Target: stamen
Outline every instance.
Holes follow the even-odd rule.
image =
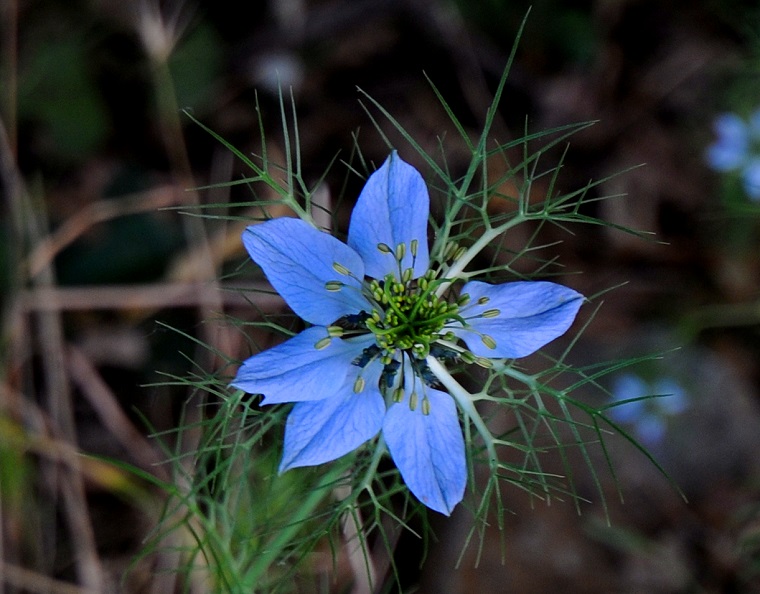
[[[486,318],[494,318],[499,316],[500,314],[500,310],[493,308],[495,309],[491,309],[487,310],[481,314],[481,317]]]
[[[416,239],[412,239],[410,243],[410,251],[414,259],[415,257],[416,259],[418,248],[418,240]]]
[[[413,391],[410,395],[409,402],[409,406],[411,411],[413,411],[416,409],[418,402],[418,397],[417,393]]]
[[[479,298],[477,302],[478,305],[484,305],[490,301],[490,298],[487,296],[483,296]]]
[[[326,336],[315,343],[314,347],[318,350],[321,350],[325,348],[329,345],[332,340],[332,336]]]
[[[365,382],[364,378],[360,375],[356,379],[354,383],[353,388],[354,393],[358,394],[362,392],[363,391],[365,386]]]
[[[395,255],[397,261],[400,262],[403,260],[405,253],[406,247],[404,243],[401,243],[396,246]]]
[[[336,262],[334,262],[332,266],[338,273],[346,276],[350,276],[351,274],[349,270],[344,266]]]
[[[430,402],[426,395],[422,401],[422,405],[421,407],[422,413],[426,416],[430,414]]]
[[[459,247],[457,243],[452,241],[447,244],[443,256],[443,260],[448,261],[458,249]]]
[[[481,336],[481,340],[485,346],[486,346],[491,349],[495,349],[497,345],[495,341],[491,336],[485,334]]]
[[[463,361],[468,364],[471,364],[476,362],[476,358],[470,351],[466,351],[466,350],[461,352],[460,356],[462,360]]]
[[[391,254],[392,252],[391,248],[386,244],[381,242],[377,244],[377,249],[381,252],[385,254]]]
[[[392,399],[394,403],[400,403],[403,399],[404,395],[404,391],[402,388],[398,388],[393,392]]]
[[[330,292],[336,292],[341,290],[345,285],[345,284],[339,281],[328,281],[325,285],[326,290]]]
[[[331,326],[327,327],[327,329],[329,337],[341,337],[343,334],[344,330],[342,327],[338,326]]]
[[[430,346],[427,344],[417,343],[412,346],[412,350],[417,358],[424,359],[429,354],[430,350]]]

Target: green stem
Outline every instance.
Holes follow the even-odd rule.
[[[483,234],[471,247],[447,269],[443,271],[442,276],[445,277],[443,281],[436,291],[436,295],[440,297],[451,284],[458,279],[466,266],[492,241],[502,233],[515,226],[527,220],[529,220],[521,215],[497,227],[488,229]]]
[[[316,486],[310,491],[294,516],[277,532],[276,536],[256,560],[254,564],[246,574],[246,584],[254,584],[260,581],[265,574],[278,559],[293,540],[299,531],[303,529],[303,522],[309,518],[320,504],[330,494],[326,489],[337,480],[343,471],[339,466],[334,465],[332,469],[323,475]]]
[[[476,428],[484,441],[488,453],[489,464],[494,470],[498,464],[498,459],[493,438],[485,423],[475,407],[470,393],[456,381],[446,368],[434,357],[428,356],[426,360],[429,369],[441,382],[451,395],[457,402],[460,408]]]
[[[382,434],[380,434],[373,456],[362,481],[358,488],[355,492],[358,494],[364,489],[369,489],[380,462],[386,450],[385,443]]]

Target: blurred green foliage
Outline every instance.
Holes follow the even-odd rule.
[[[110,127],[109,116],[103,99],[96,85],[88,56],[89,49],[84,32],[73,30],[66,37],[38,36],[25,52],[19,75],[18,96],[18,111],[19,119],[41,127],[40,133],[47,149],[60,157],[65,156],[70,159],[80,159],[92,154],[102,147]]]
[[[565,2],[550,1],[532,2],[528,0],[482,0],[476,3],[465,0],[455,0],[460,13],[479,30],[484,32],[498,45],[508,47],[512,44],[513,33],[528,11],[530,15],[526,29],[526,34],[521,43],[521,52],[531,56],[531,60],[540,62],[541,67],[550,70],[559,70],[567,64],[584,64],[590,62],[598,50],[599,41],[591,11],[591,3],[584,0]]]

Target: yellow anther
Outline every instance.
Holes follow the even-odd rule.
[[[315,343],[314,347],[318,350],[321,350],[327,347],[330,343],[332,339],[332,337],[330,336],[326,336]]]
[[[333,266],[334,270],[340,274],[347,276],[351,274],[349,270],[344,266],[338,263],[339,262],[334,262],[332,266]]]
[[[328,281],[325,285],[326,290],[330,292],[335,292],[339,291],[345,286],[343,282],[337,281]]]
[[[496,347],[496,343],[494,339],[490,336],[485,334],[481,336],[481,340],[485,346],[486,346],[491,349],[495,349]]]
[[[455,242],[449,242],[446,246],[443,256],[444,260],[449,260],[452,256],[459,248],[458,244]]]
[[[481,317],[486,318],[494,318],[499,316],[500,314],[500,310],[493,308],[495,309],[491,309],[487,310],[481,314]]]
[[[365,385],[365,381],[363,377],[359,376],[358,376],[355,381],[353,387],[354,394],[355,393],[361,393],[364,389]]]
[[[409,400],[409,406],[411,411],[413,411],[416,409],[418,402],[418,397],[417,393],[413,391],[410,395]]]

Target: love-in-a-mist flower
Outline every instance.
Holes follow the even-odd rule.
[[[714,128],[716,135],[716,141],[708,147],[706,154],[707,163],[715,170],[722,172],[739,171],[746,194],[753,200],[760,200],[760,109],[751,115],[748,121],[733,113],[725,113],[720,115],[715,119]]]
[[[429,196],[421,175],[394,152],[366,182],[351,216],[347,244],[299,219],[279,218],[246,228],[242,239],[250,255],[294,312],[312,326],[285,342],[244,361],[231,385],[247,392],[265,395],[262,404],[296,402],[286,421],[281,472],[296,467],[321,464],[338,458],[380,435],[410,491],[429,508],[448,515],[463,496],[467,477],[465,447],[456,401],[439,386],[436,373],[446,361],[457,360],[488,366],[489,359],[525,357],[564,333],[571,325],[584,298],[577,291],[549,282],[516,282],[494,285],[472,279],[459,287],[456,279],[443,276],[464,249],[451,249],[431,260],[428,245]]]
[[[661,377],[650,383],[633,373],[623,373],[615,379],[612,389],[612,399],[617,405],[609,409],[611,417],[616,421],[630,426],[640,441],[652,449],[662,443],[666,435],[668,419],[683,412],[688,407],[688,398],[685,391],[678,382],[668,377]],[[653,395],[649,399],[646,395]]]

